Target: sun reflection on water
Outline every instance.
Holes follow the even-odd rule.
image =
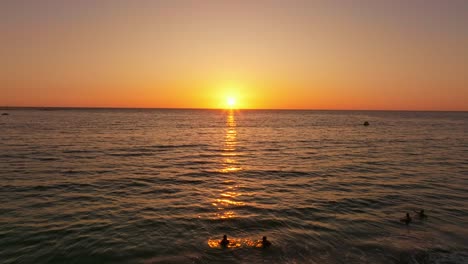
[[[249,248],[259,248],[263,247],[262,241],[260,240],[254,240],[247,238],[229,238],[229,243],[226,248],[242,248],[240,247]],[[211,248],[221,248],[223,247],[219,244],[221,240],[217,239],[208,239],[208,246]]]
[[[224,157],[223,162],[223,167],[218,172],[227,173],[239,171],[242,169],[238,164],[237,160],[235,158],[237,155],[236,149],[237,145],[237,135],[235,115],[233,110],[230,110],[227,115],[226,124],[226,131],[224,139],[224,143],[222,156]]]
[[[237,155],[237,135],[235,115],[235,111],[231,110],[227,112],[226,121],[226,127],[223,145],[222,160],[222,167],[217,171],[228,175],[243,170],[236,159]],[[212,204],[218,211],[215,216],[220,219],[228,219],[235,218],[236,214],[233,209],[236,207],[245,205],[244,202],[237,201],[238,197],[242,195],[238,190],[239,186],[235,179],[235,174],[232,174],[232,177],[224,181],[225,186],[218,198],[213,201]]]

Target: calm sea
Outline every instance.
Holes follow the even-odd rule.
[[[15,109],[0,117],[0,263],[325,263],[468,263],[468,112],[292,111],[154,110],[82,109]],[[229,248],[220,248],[217,243],[225,233],[232,242]],[[268,248],[258,248],[258,241],[265,235],[273,244]],[[398,221],[409,211],[414,221],[408,225]],[[420,220],[413,211],[424,209],[428,217]],[[367,120],[371,126],[362,126]]]

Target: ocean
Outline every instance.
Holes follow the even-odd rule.
[[[0,263],[331,263],[468,263],[468,112],[334,111],[116,109],[7,109],[8,115],[0,115]],[[259,247],[263,235],[273,244],[267,248]],[[227,248],[218,245],[224,234],[231,242]],[[408,211],[413,221],[407,225],[400,221]],[[420,219],[414,210],[424,209],[428,217]]]

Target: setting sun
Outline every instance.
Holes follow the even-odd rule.
[[[227,100],[227,106],[230,108],[234,108],[236,104],[236,99],[233,97],[228,97]]]

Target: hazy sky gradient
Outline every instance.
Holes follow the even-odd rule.
[[[236,96],[239,107],[250,108],[361,109],[455,110],[468,110],[468,1],[273,1],[93,1],[35,1],[5,0],[0,2],[0,68],[0,105],[15,106],[185,107],[204,108],[223,107],[226,95]]]

